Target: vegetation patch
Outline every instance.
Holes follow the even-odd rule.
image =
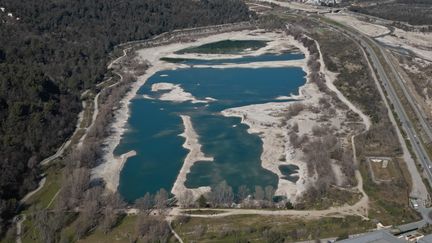
[[[15,214],[18,199],[37,187],[37,180],[39,173],[38,162],[51,155],[74,131],[78,113],[81,109],[80,95],[84,90],[94,89],[96,84],[103,80],[107,70],[107,63],[110,59],[109,54],[116,45],[129,41],[147,39],[153,36],[175,29],[247,21],[251,15],[246,5],[238,0],[193,1],[189,0],[154,0],[150,1],[132,0],[120,3],[114,0],[100,1],[63,1],[3,0],[2,5],[6,12],[1,11],[0,44],[0,152],[2,173],[0,178],[0,237],[3,236],[6,225]],[[13,17],[7,18],[8,11]]]
[[[194,53],[213,54],[237,54],[243,52],[247,50],[256,50],[266,46],[267,41],[254,40],[224,40],[220,41],[206,44],[200,46],[187,48],[177,51],[176,54]]]
[[[375,161],[369,157],[368,161],[374,181],[379,184],[383,182],[390,182],[394,180],[399,180],[401,176],[400,172],[396,169],[394,164],[391,160],[387,160],[387,162],[381,161]]]
[[[397,224],[414,221],[420,219],[419,215],[409,206],[409,196],[411,179],[404,161],[398,158],[403,154],[397,137],[395,129],[389,119],[388,112],[380,95],[362,52],[355,42],[341,33],[315,21],[311,18],[306,18],[295,15],[285,15],[286,19],[308,31],[308,35],[317,40],[320,45],[325,64],[329,70],[339,74],[335,83],[338,89],[352,102],[371,118],[372,124],[367,132],[356,136],[355,141],[357,157],[360,162],[359,168],[363,178],[365,191],[368,195],[370,202],[369,217],[385,224]],[[396,170],[401,176],[390,183],[379,185],[373,182],[366,159],[367,156],[385,156],[394,158]],[[332,20],[320,19],[329,23],[334,24]],[[345,68],[355,66],[356,68]]]
[[[401,22],[399,21],[406,22],[412,25],[432,25],[432,1],[428,0],[397,0],[396,2],[392,2],[380,3],[366,7],[350,7],[350,10],[386,19]]]
[[[375,219],[386,225],[394,225],[406,223],[418,220],[421,218],[409,205],[409,197],[410,185],[406,182],[411,180],[405,164],[401,159],[394,159],[393,162],[395,169],[394,173],[401,176],[396,178],[390,183],[386,183],[376,184],[373,180],[368,167],[366,160],[363,160],[360,165],[360,170],[362,174],[365,192],[369,195],[370,202],[369,218]]]
[[[357,216],[349,216],[345,218],[322,218],[318,220],[309,221],[283,216],[238,215],[219,218],[190,218],[187,220],[182,219],[174,221],[174,227],[176,231],[185,242],[289,242],[305,240],[312,240],[322,238],[339,236],[345,239],[348,235],[367,231],[374,228],[374,224],[370,221],[365,221]]]
[[[213,215],[223,213],[227,212],[226,211],[220,210],[203,210],[197,209],[199,210],[188,210],[183,212],[189,214],[206,215]]]
[[[171,63],[181,63],[192,60],[193,59],[179,58],[163,57],[159,59],[162,61],[163,61]]]

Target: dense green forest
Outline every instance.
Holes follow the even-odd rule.
[[[0,172],[0,226],[13,215],[19,198],[37,185],[38,163],[44,158],[52,154],[73,132],[81,106],[79,98],[82,91],[92,87],[103,79],[108,61],[108,55],[115,45],[128,41],[148,38],[166,31],[180,28],[241,21],[247,20],[250,14],[245,4],[239,0],[67,0],[0,0],[0,7],[5,8],[5,12],[0,12]]]
[[[432,0],[398,0],[394,2],[379,3],[368,7],[350,7],[350,10],[394,21],[406,22],[412,25],[432,25]]]

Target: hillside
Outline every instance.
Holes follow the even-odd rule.
[[[36,178],[39,173],[38,164],[42,159],[52,154],[73,131],[77,119],[77,115],[81,109],[80,95],[85,89],[90,89],[103,80],[110,52],[116,44],[128,41],[148,38],[166,31],[181,28],[233,22],[247,20],[250,14],[246,6],[239,0],[119,0],[78,0],[74,1],[60,0],[37,1],[33,0],[2,0],[0,16],[0,169],[0,224],[4,224],[14,213],[17,200],[30,190],[36,187]]]

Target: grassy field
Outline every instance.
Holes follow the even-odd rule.
[[[377,184],[373,182],[368,168],[367,161],[363,160],[361,163],[360,168],[364,181],[364,188],[370,199],[370,204],[369,217],[380,221],[385,225],[394,225],[406,223],[422,219],[420,215],[409,206],[409,194],[410,184],[406,183],[411,181],[409,173],[404,162],[400,159],[396,159],[392,162],[395,167],[394,173],[399,175],[398,179],[394,179],[391,183],[385,183]]]
[[[384,168],[382,162],[374,162],[369,159],[368,162],[371,167],[371,172],[372,172],[374,176],[376,181],[381,182],[389,182],[393,181],[400,180],[401,174],[396,168],[396,165],[390,160],[388,163],[387,167]]]
[[[350,205],[354,205],[356,203],[361,199],[362,195],[359,191],[351,191],[340,189],[336,187],[331,187],[333,188],[328,189],[324,196],[323,196],[317,200],[308,200],[302,203],[295,205],[295,209],[309,209],[320,210],[327,209],[333,207],[342,206],[346,204]]]
[[[138,220],[138,216],[134,215],[127,215],[120,221],[116,227],[106,234],[99,229],[98,228],[91,232],[91,234],[84,238],[75,242],[82,243],[105,243],[109,242],[124,243],[136,242],[137,243],[144,243],[143,239],[139,239],[135,242],[136,230],[136,221]],[[176,242],[175,238],[172,235],[168,242]],[[73,234],[69,236],[73,239]]]
[[[47,168],[45,172],[46,176],[46,180],[45,184],[42,189],[32,196],[26,203],[26,205],[30,205],[34,208],[48,208],[48,206],[52,206],[52,202],[55,196],[60,189],[63,178],[62,177],[62,173],[61,166],[56,163],[59,161],[54,160],[51,165]],[[25,213],[31,213],[32,209],[30,207],[25,210],[21,213],[27,214]]]
[[[119,224],[113,230],[107,234],[104,234],[101,230],[97,229],[92,232],[93,233],[86,238],[76,241],[82,243],[99,243],[112,242],[125,243],[129,243],[135,233],[135,223],[137,219],[137,216],[127,216],[121,220]]]
[[[44,187],[30,198],[26,204],[26,208],[20,213],[26,215],[26,219],[23,224],[22,233],[22,242],[38,242],[39,237],[39,233],[33,221],[33,216],[37,210],[42,209],[50,209],[54,206],[55,198],[61,187],[61,184],[63,180],[62,170],[60,165],[58,165],[58,161],[54,160],[51,165],[48,166],[46,170],[46,181]]]
[[[375,227],[371,221],[362,221],[361,217],[331,218],[323,218],[319,220],[309,221],[282,216],[239,215],[241,216],[232,216],[221,218],[191,218],[185,223],[174,222],[174,227],[176,231],[185,242],[222,242],[226,243],[231,242],[277,242],[307,240],[339,236],[343,238],[350,234],[364,232]]]
[[[195,210],[189,210],[184,212],[190,214],[205,215],[210,215],[223,213],[226,211],[218,210],[202,210],[199,209]]]

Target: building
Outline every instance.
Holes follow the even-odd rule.
[[[407,241],[398,238],[387,231],[385,230],[378,230],[372,232],[363,234],[352,238],[339,241],[337,242],[346,243],[402,243]]]
[[[418,240],[417,243],[432,243],[432,234],[428,234],[430,235],[427,235]]]

